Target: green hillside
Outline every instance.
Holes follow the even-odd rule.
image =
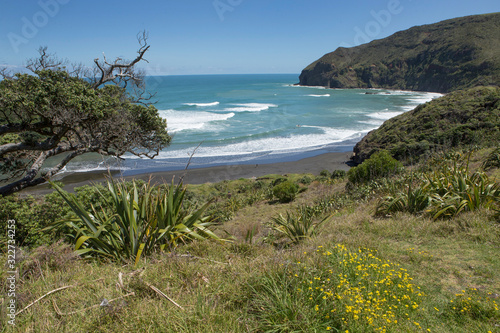
[[[351,170],[346,179],[342,173],[271,175],[255,179],[242,179],[188,186],[184,201],[166,200],[181,209],[175,214],[159,208],[166,205],[158,200],[170,187],[163,185],[150,192],[136,181],[137,192],[114,202],[112,191],[101,184],[76,189],[78,204],[86,210],[97,209],[84,223],[57,192],[39,197],[13,195],[0,198],[0,242],[5,250],[0,253],[0,288],[5,291],[0,300],[0,331],[5,333],[32,332],[181,332],[225,333],[292,332],[422,332],[445,333],[499,332],[500,257],[498,253],[500,245],[500,200],[499,165],[485,171],[480,167],[492,149],[471,153],[436,155],[420,168],[398,168],[398,173],[369,172],[370,180],[351,183]],[[227,240],[187,239],[177,233],[186,227],[164,230],[181,238],[164,237],[151,253],[123,260],[108,255],[126,250],[118,220],[132,238],[135,230],[149,230],[138,240],[147,248],[158,237],[156,219],[162,211],[175,219],[191,219],[190,209],[207,205],[204,218],[216,223],[209,229]],[[94,238],[82,238],[79,257],[75,252],[75,226],[79,228],[78,235],[92,233],[88,227],[100,220],[105,212],[109,219],[95,230]],[[275,189],[290,182],[300,188],[291,202],[278,201]],[[130,203],[127,210],[137,223],[127,224],[131,219],[114,219],[124,211],[113,203]],[[12,234],[9,230],[16,230],[15,256],[8,242]],[[379,157],[368,160],[373,167],[386,160]],[[52,227],[54,222],[62,227],[57,232]],[[104,252],[88,252],[97,246]],[[384,163],[380,169],[394,169]],[[61,218],[71,222],[61,226]]]
[[[498,85],[500,81],[500,12],[452,19],[433,24],[414,27],[394,34],[389,37],[351,48],[339,48],[335,51],[325,55],[305,68],[300,75],[300,85],[323,86],[331,88],[382,88],[440,92],[447,92],[477,86]]]
[[[419,106],[413,110],[388,120],[379,128],[368,133],[354,148],[355,155],[354,162],[360,163],[375,152],[382,149],[388,150],[399,160],[412,159],[428,152],[444,150],[453,147],[472,145],[488,146],[498,144],[500,140],[500,87],[476,87],[469,89],[457,91]]]

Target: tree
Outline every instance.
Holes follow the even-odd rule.
[[[151,96],[145,93],[143,74],[134,66],[141,61],[145,61],[144,54],[150,47],[147,42],[147,35],[144,33],[137,38],[140,44],[137,57],[132,62],[119,58],[109,63],[105,56],[103,60],[95,59],[93,68],[87,69],[81,65],[73,65],[70,70],[64,65],[68,63],[48,54],[46,48],[40,48],[40,57],[28,61],[27,67],[33,74],[22,74],[8,75],[4,69],[0,73],[4,78],[0,83],[0,174],[0,195],[9,195],[22,189],[42,183],[57,173],[74,158],[80,155],[92,152],[119,158],[127,152],[142,157],[154,158],[161,150],[170,144],[171,138],[167,132],[165,120],[160,117],[156,108],[148,102]],[[46,161],[59,155],[54,166],[46,168]]]

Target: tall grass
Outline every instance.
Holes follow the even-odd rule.
[[[172,183],[167,189],[155,188],[148,182],[139,187],[134,181],[129,188],[125,183],[118,183],[112,180],[108,180],[107,193],[100,193],[102,197],[111,196],[110,207],[92,207],[91,211],[85,210],[74,195],[61,189],[57,184],[52,184],[71,208],[76,217],[58,221],[51,225],[49,229],[67,230],[75,243],[75,249],[79,255],[88,256],[100,256],[120,261],[135,260],[136,265],[142,256],[150,255],[154,252],[176,247],[179,243],[195,239],[220,239],[208,229],[211,224],[203,215],[210,202],[208,202],[196,211],[189,212],[184,209],[183,204],[186,189],[180,183],[176,186]]]

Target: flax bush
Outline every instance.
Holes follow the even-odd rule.
[[[469,169],[469,157],[459,153],[450,155],[439,162],[436,170],[426,173],[423,177],[416,177],[422,180],[415,186],[410,182],[406,191],[402,191],[393,196],[387,196],[379,201],[375,215],[388,215],[395,212],[426,213],[435,219],[442,218],[450,218],[466,211],[474,211],[481,208],[492,209],[500,202],[500,183],[490,180],[485,173],[478,171],[472,173]]]
[[[281,214],[272,218],[271,222],[268,225],[271,229],[286,236],[292,243],[296,244],[305,239],[316,235],[321,225],[331,217],[329,215],[320,220],[316,218],[319,212],[314,207],[308,206],[300,206],[293,212],[287,211],[285,216]]]
[[[210,202],[208,202],[196,211],[190,212],[183,208],[184,197],[186,189],[180,183],[176,186],[173,184],[165,189],[155,188],[148,182],[139,187],[134,181],[130,186],[109,179],[107,191],[100,192],[103,198],[111,197],[110,207],[98,207],[92,206],[90,211],[85,209],[73,194],[65,192],[58,185],[52,184],[72,210],[77,217],[63,219],[52,224],[48,229],[69,229],[69,237],[73,240],[77,253],[84,256],[98,256],[120,261],[135,260],[136,265],[142,255],[149,255],[154,252],[172,248],[183,242],[190,240],[211,238],[220,239],[208,229],[211,224],[203,215]]]

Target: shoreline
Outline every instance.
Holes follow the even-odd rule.
[[[147,181],[150,179],[154,184],[169,183],[173,180],[176,182],[182,177],[185,185],[189,184],[194,185],[208,183],[214,183],[226,180],[235,180],[241,178],[251,179],[272,174],[305,173],[309,173],[317,175],[323,170],[327,170],[331,172],[334,170],[350,170],[348,163],[353,152],[330,152],[294,161],[280,162],[265,164],[243,164],[189,168],[187,170],[165,171],[161,171],[120,177],[119,172],[112,173],[113,178],[129,181],[135,179],[139,179]],[[57,181],[63,182],[65,190],[71,192],[77,187],[103,182],[108,172],[88,172],[69,175]],[[44,195],[53,191],[48,184],[43,184],[32,188],[28,188],[20,192],[21,195]]]

